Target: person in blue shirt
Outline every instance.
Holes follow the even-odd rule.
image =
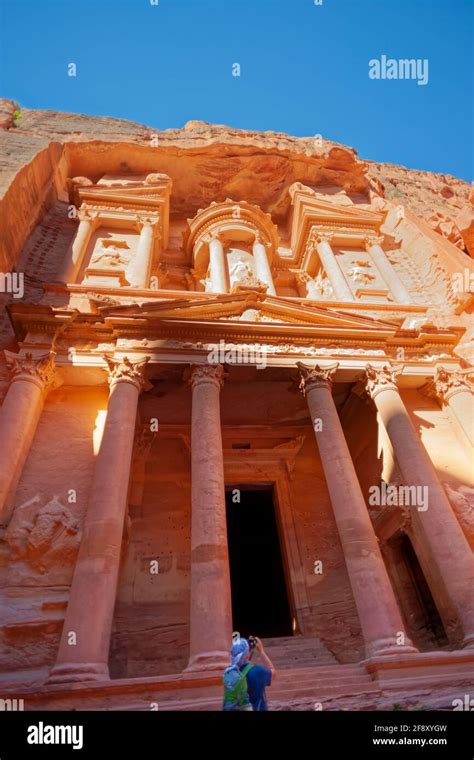
[[[246,676],[248,692],[253,711],[268,711],[265,688],[271,685],[276,672],[271,660],[265,652],[261,640],[257,637],[251,637],[250,640],[254,642],[254,646],[251,650],[246,639],[241,638],[233,644],[231,651],[234,663],[238,659],[238,666],[242,671],[250,662],[252,666],[248,671]],[[251,662],[254,652],[258,653],[262,661],[262,665]]]

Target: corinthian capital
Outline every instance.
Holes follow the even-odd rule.
[[[384,235],[378,235],[375,233],[370,233],[365,236],[364,242],[367,248],[369,248],[376,245],[381,246],[384,239]]]
[[[117,359],[102,355],[107,364],[108,378],[108,382],[111,388],[115,383],[122,382],[128,382],[136,385],[139,390],[149,390],[152,386],[147,379],[145,375],[145,369],[150,357],[148,356],[141,360],[132,363],[126,356],[122,359]]]
[[[224,369],[221,364],[205,364],[201,365],[192,365],[189,381],[190,384],[193,389],[198,385],[202,383],[211,383],[217,386],[219,389],[223,387],[225,375]]]
[[[41,388],[41,390],[47,391],[59,386],[61,381],[55,367],[55,362],[56,352],[52,350],[46,354],[36,357],[29,351],[22,356],[5,351],[6,362],[12,377],[11,382],[20,380],[33,382]]]
[[[79,208],[77,212],[77,218],[81,221],[85,221],[94,222],[98,218],[99,212],[88,208],[83,206],[84,207]]]
[[[159,220],[159,213],[151,214],[149,213],[135,214],[135,221],[139,229],[139,230],[145,226],[149,226],[154,227],[158,224]]]
[[[317,245],[323,242],[330,243],[334,236],[334,231],[328,230],[321,230],[314,228],[311,232],[309,240],[312,244]]]
[[[382,367],[377,367],[367,364],[365,372],[366,378],[365,390],[372,399],[381,391],[390,389],[397,390],[397,379],[403,370],[403,366],[396,367],[387,364]]]
[[[452,396],[460,392],[467,392],[474,393],[474,384],[469,376],[474,374],[474,370],[470,369],[466,370],[455,370],[449,371],[443,367],[437,367],[435,375],[432,382],[427,387],[428,394],[436,397],[446,404]]]
[[[313,367],[309,367],[301,362],[297,362],[297,366],[301,377],[299,388],[305,396],[311,389],[318,387],[332,387],[332,376],[338,367],[340,363],[335,363],[326,367],[322,367],[317,364]]]

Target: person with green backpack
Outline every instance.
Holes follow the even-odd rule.
[[[246,639],[234,634],[231,650],[231,665],[225,670],[223,678],[224,690],[223,711],[268,711],[265,692],[266,686],[270,686],[275,673],[274,665],[264,651],[262,642],[256,637],[250,637],[251,647]],[[254,648],[259,653],[266,666],[253,664],[251,660]]]

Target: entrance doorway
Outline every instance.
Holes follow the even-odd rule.
[[[233,631],[239,631],[242,636],[256,635],[260,637],[292,636],[291,617],[274,503],[272,487],[235,485],[226,489],[226,508],[232,599]]]

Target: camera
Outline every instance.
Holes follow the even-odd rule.
[[[257,642],[257,638],[254,636],[249,636],[248,640],[250,652],[252,652],[255,650]]]

